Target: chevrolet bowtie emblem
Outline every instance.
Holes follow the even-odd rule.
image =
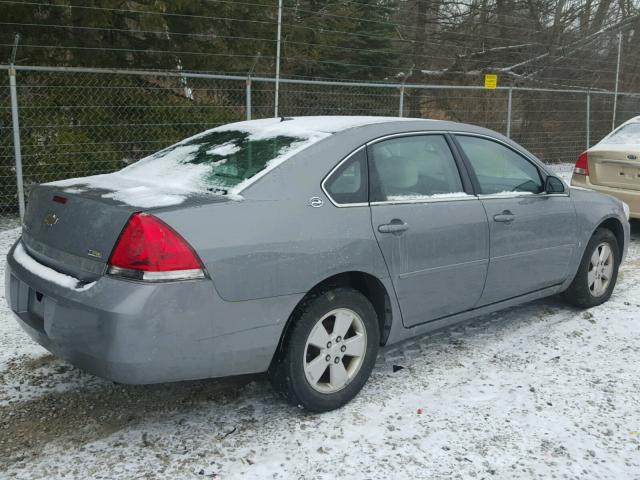
[[[50,227],[58,223],[59,219],[56,214],[50,213],[44,218],[44,223],[48,226]]]

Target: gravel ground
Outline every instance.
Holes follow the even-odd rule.
[[[640,478],[640,223],[633,223],[632,244],[612,299],[605,305],[584,312],[568,307],[554,297],[476,319],[471,323],[388,348],[381,353],[375,371],[359,397],[340,410],[317,416],[288,406],[275,396],[263,376],[255,376],[151,386],[121,386],[93,377],[52,356],[29,339],[13,321],[4,300],[0,298],[0,478],[296,478],[567,478]],[[14,229],[0,232],[0,282],[4,281],[4,254],[20,233]]]

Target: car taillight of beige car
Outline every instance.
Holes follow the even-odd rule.
[[[628,208],[628,217],[640,219],[640,115],[622,124],[598,143],[580,155],[576,163],[571,181],[572,186],[588,188],[603,193],[608,194],[624,202]]]

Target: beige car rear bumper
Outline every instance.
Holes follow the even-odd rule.
[[[590,182],[589,176],[582,175],[574,173],[571,180],[571,185],[573,186],[587,188],[602,193],[610,195],[624,202],[629,205],[631,218],[640,219],[640,190],[632,190],[607,187],[599,185],[595,185]]]

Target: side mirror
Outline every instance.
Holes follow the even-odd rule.
[[[544,187],[546,193],[551,194],[565,193],[565,186],[563,182],[559,178],[550,175],[546,178]]]

